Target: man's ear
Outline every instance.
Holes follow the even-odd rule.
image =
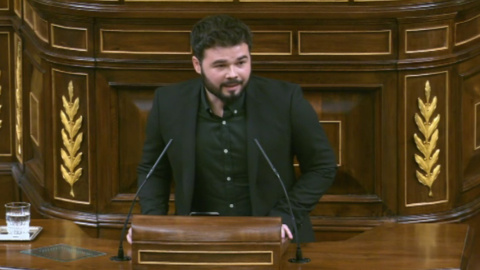
[[[202,69],[201,68],[201,63],[197,57],[196,56],[192,56],[192,63],[195,70],[198,74],[201,74]]]

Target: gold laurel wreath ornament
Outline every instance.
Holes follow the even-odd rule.
[[[83,133],[79,131],[82,125],[82,121],[83,119],[81,115],[75,120],[74,120],[79,108],[79,98],[76,98],[73,102],[73,84],[70,80],[68,87],[69,100],[67,101],[66,97],[62,96],[63,105],[64,111],[60,112],[61,121],[64,127],[61,131],[62,139],[65,149],[61,148],[61,157],[64,164],[61,165],[62,178],[70,185],[70,196],[75,197],[73,186],[80,178],[82,174],[82,168],[76,169],[82,159],[82,154],[79,150],[83,139]]]
[[[420,112],[424,119],[417,113],[415,115],[415,122],[424,139],[423,141],[415,132],[414,136],[414,140],[417,148],[423,156],[415,154],[415,161],[423,172],[416,170],[416,176],[419,182],[429,188],[429,197],[433,197],[432,186],[440,173],[441,165],[435,165],[438,161],[440,150],[438,149],[435,150],[439,137],[438,127],[440,120],[440,115],[437,115],[431,122],[430,119],[437,106],[437,98],[433,97],[431,104],[430,101],[431,89],[429,81],[427,81],[425,87],[426,102],[424,102],[418,97],[418,103]]]

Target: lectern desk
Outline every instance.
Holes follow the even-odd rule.
[[[282,259],[282,269],[293,270],[349,269],[364,270],[380,269],[397,270],[440,269],[467,269],[472,233],[467,225],[459,224],[385,224],[345,241],[309,243],[303,246],[304,255],[312,260],[309,264],[297,265],[288,263],[287,259],[293,256],[296,245],[290,244],[289,248]],[[132,262],[110,262],[110,256],[117,254],[118,240],[110,240],[91,237],[77,225],[69,221],[48,219],[38,219],[31,222],[32,226],[42,226],[43,230],[33,242],[0,242],[0,267],[9,267],[56,270],[57,269],[132,269]],[[54,245],[61,243],[105,253],[106,255],[67,262],[61,262],[20,253],[19,251]],[[131,256],[130,244],[125,243],[125,253]],[[0,220],[0,224],[5,224],[5,220]]]

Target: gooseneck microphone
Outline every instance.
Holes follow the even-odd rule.
[[[280,183],[285,195],[290,213],[291,218],[293,222],[294,232],[296,240],[297,249],[295,258],[292,258],[288,260],[289,262],[293,263],[297,263],[301,264],[310,262],[311,260],[308,258],[304,258],[302,252],[300,244],[297,226],[295,218],[288,194],[285,186],[279,174],[269,158],[263,149],[261,145],[257,139],[255,138],[254,140],[270,167],[273,172],[276,176]]]
[[[125,237],[126,230],[135,202],[138,196],[140,191],[150,177],[160,161],[163,157],[170,145],[173,140],[174,139],[170,139],[159,156],[142,183],[139,187],[137,191],[133,200],[125,221],[124,225],[122,229],[121,236],[118,249],[117,256],[112,256],[110,259],[113,261],[127,261],[131,260],[131,257],[127,256],[124,255],[123,242],[123,241]]]

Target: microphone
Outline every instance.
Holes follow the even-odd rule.
[[[295,258],[290,258],[288,261],[292,263],[297,263],[302,264],[307,263],[311,261],[309,258],[305,258],[303,257],[299,239],[297,226],[290,201],[286,188],[279,174],[274,166],[265,152],[257,139],[255,138],[254,140],[262,154],[268,163],[271,169],[276,176],[280,183],[285,195],[290,213],[291,218],[293,222],[294,232],[296,240],[297,249]]]
[[[132,203],[126,218],[122,229],[121,236],[118,249],[117,256],[112,256],[110,259],[113,261],[127,261],[131,260],[131,257],[127,256],[124,255],[123,242],[123,241],[125,237],[126,230],[135,202],[138,196],[140,191],[150,177],[160,161],[163,157],[170,145],[173,140],[174,139],[170,139],[159,156],[142,183],[139,187],[132,202]]]

